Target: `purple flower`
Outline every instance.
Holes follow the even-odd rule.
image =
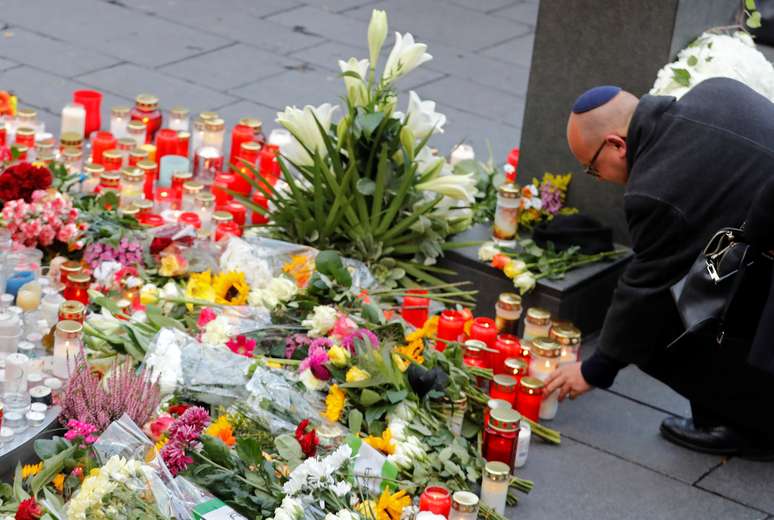
[[[291,359],[295,353],[297,349],[303,346],[309,346],[312,340],[307,336],[303,334],[293,334],[286,339],[286,343],[285,356],[287,359]]]
[[[170,440],[175,439],[181,439],[189,442],[199,437],[198,436],[210,422],[210,417],[206,410],[200,407],[194,406],[187,409],[179,419],[170,426],[169,433]]]
[[[342,343],[342,347],[353,353],[355,352],[355,341],[358,340],[362,343],[368,344],[374,348],[379,348],[380,344],[377,336],[371,331],[365,328],[360,328],[343,339]]]
[[[160,454],[164,462],[173,476],[175,476],[186,469],[193,461],[193,459],[186,455],[185,447],[186,446],[176,441],[170,441],[161,449]]]
[[[318,345],[316,346],[310,346],[309,353],[306,359],[302,361],[298,370],[302,372],[307,369],[310,369],[312,373],[317,379],[324,380],[330,379],[331,374],[325,365],[329,360],[327,350],[323,347]]]
[[[560,190],[552,184],[548,183],[545,183],[540,186],[540,196],[542,203],[542,209],[549,214],[554,215],[558,213],[563,204],[562,196]]]

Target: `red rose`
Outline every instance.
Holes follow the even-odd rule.
[[[150,253],[153,255],[157,255],[172,243],[172,239],[168,237],[155,237],[152,241],[150,245]]]
[[[20,503],[15,516],[15,520],[36,520],[42,517],[44,512],[40,506],[35,500],[34,498],[29,498],[24,500]]]
[[[295,434],[295,438],[299,443],[305,456],[310,457],[314,456],[316,453],[316,449],[319,444],[319,441],[316,432],[313,428],[307,432],[307,428],[311,422],[307,419],[304,419],[297,427]]]
[[[179,416],[183,414],[189,407],[190,409],[190,405],[184,404],[175,404],[177,405],[173,405],[168,408],[168,413],[171,415],[175,416]]]

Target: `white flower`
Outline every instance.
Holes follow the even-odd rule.
[[[368,37],[369,55],[371,63],[376,64],[380,52],[387,35],[388,27],[387,16],[385,10],[377,10],[372,10],[372,15],[368,29]]]
[[[325,132],[330,129],[333,113],[339,107],[326,103],[316,107],[307,104],[302,110],[296,107],[286,107],[284,112],[277,113],[276,121],[289,130],[294,138],[288,145],[283,153],[294,163],[301,166],[310,166],[314,164],[314,160],[304,148],[304,146],[313,153],[319,154],[323,158],[327,156],[327,149],[317,124],[317,121]]]
[[[527,271],[520,274],[513,279],[514,286],[520,290],[521,294],[523,294],[531,290],[535,287],[536,281],[535,277],[531,273]]]
[[[395,43],[388,57],[383,74],[383,80],[388,83],[393,81],[406,74],[422,64],[432,59],[432,56],[426,53],[427,45],[420,43],[415,43],[413,35],[409,33],[402,35],[396,32],[395,35],[396,38]]]
[[[443,126],[446,122],[446,115],[435,111],[436,103],[430,100],[422,101],[414,91],[410,91],[409,96],[409,103],[405,117],[406,126],[410,128],[416,138],[421,140],[433,133],[443,133]],[[400,113],[395,114],[400,117],[404,115]]]
[[[285,277],[278,277],[271,280],[268,285],[267,289],[278,301],[283,302],[289,301],[297,294],[298,290],[297,286],[295,282]]]
[[[337,317],[337,313],[336,309],[330,306],[315,306],[312,315],[307,317],[302,323],[302,326],[310,329],[308,335],[311,337],[321,337],[331,330],[335,324]]]
[[[222,346],[228,341],[233,334],[231,330],[230,321],[228,317],[221,315],[212,320],[206,324],[202,337],[202,341],[212,346]]]
[[[528,209],[533,208],[539,211],[542,209],[542,201],[539,196],[539,191],[537,187],[532,184],[529,184],[522,189],[521,205],[524,210]]]
[[[481,261],[488,262],[492,260],[494,256],[500,253],[500,251],[494,242],[485,242],[479,249],[478,253],[478,257]]]
[[[349,101],[355,106],[363,106],[367,104],[369,96],[365,81],[368,73],[369,63],[368,59],[358,60],[355,58],[351,58],[346,62],[339,59],[338,64],[342,73],[352,72],[358,75],[360,79],[347,75],[343,77]]]
[[[324,459],[327,464],[335,470],[339,469],[347,462],[348,462],[352,455],[351,447],[347,444],[342,444],[331,454]]]
[[[351,484],[347,482],[343,481],[339,481],[329,487],[336,496],[341,497],[346,495],[352,488]]]
[[[445,520],[446,518],[445,516],[436,514],[429,511],[421,511],[416,515],[415,520]]]
[[[182,293],[179,287],[173,281],[169,281],[161,288],[160,295],[161,298],[174,298],[181,297]]]
[[[115,274],[123,268],[121,263],[113,261],[104,261],[94,270],[93,275],[96,282],[100,285],[109,287],[115,284]]]
[[[266,289],[253,289],[248,296],[248,303],[250,306],[268,309],[271,310],[280,302]]]
[[[471,203],[475,201],[476,187],[476,180],[473,174],[458,175],[454,174],[436,177],[425,182],[416,185],[417,190],[424,190],[438,193],[456,200],[463,200]]]
[[[298,500],[287,496],[283,498],[281,505],[274,510],[274,520],[300,520],[304,518],[303,504]]]
[[[126,279],[124,283],[127,288],[137,288],[142,286],[143,285],[143,281],[140,277],[131,276]]]
[[[243,272],[246,280],[251,289],[260,289],[266,287],[273,277],[267,261],[257,256],[255,250],[248,242],[236,237],[231,237],[228,242],[226,249],[221,256],[219,263],[221,271],[226,271]]]
[[[310,369],[306,369],[299,374],[299,378],[306,388],[311,391],[322,391],[326,387],[326,383],[316,378],[312,373]]]
[[[526,263],[522,260],[518,259],[513,259],[510,264],[510,270],[516,275],[522,274],[527,271],[527,267]]]

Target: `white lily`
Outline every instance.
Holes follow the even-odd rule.
[[[369,59],[358,60],[354,57],[346,61],[339,60],[338,64],[342,73],[353,72],[357,74],[359,78],[355,78],[349,75],[344,76],[344,80],[348,98],[354,106],[365,106],[368,102],[368,92],[365,80],[366,80],[369,66]]]
[[[458,200],[463,200],[471,203],[475,201],[476,187],[476,181],[473,174],[458,175],[452,174],[451,175],[439,176],[425,182],[416,185],[417,190],[424,190],[434,192]]]
[[[369,55],[371,63],[375,65],[387,34],[388,28],[387,16],[385,10],[378,10],[374,9],[372,12],[372,16],[368,28],[368,35]]]
[[[417,139],[423,139],[432,133],[443,133],[443,126],[446,122],[446,115],[435,111],[436,103],[430,100],[422,101],[414,91],[410,91],[409,96],[409,102],[406,115],[406,126],[410,128]]]
[[[315,120],[316,118],[323,130],[327,132],[331,125],[333,114],[339,107],[326,103],[316,107],[307,104],[302,110],[295,106],[286,107],[285,111],[277,113],[276,121],[290,131],[294,137],[283,152],[292,162],[301,166],[310,166],[314,164],[314,160],[304,148],[304,146],[312,152],[319,154],[323,157],[327,157],[327,150],[322,136]]]
[[[427,48],[427,44],[415,43],[413,35],[409,33],[402,35],[396,32],[395,34],[396,38],[395,43],[388,57],[382,78],[385,82],[389,83],[394,81],[424,63],[432,59],[431,55],[425,52]]]

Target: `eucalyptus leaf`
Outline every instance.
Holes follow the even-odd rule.
[[[279,455],[293,467],[299,464],[304,459],[304,455],[301,447],[298,441],[290,434],[280,434],[275,440],[275,446]]]
[[[698,58],[695,56],[690,56],[687,61],[687,64],[690,66],[695,66],[698,62]]]

